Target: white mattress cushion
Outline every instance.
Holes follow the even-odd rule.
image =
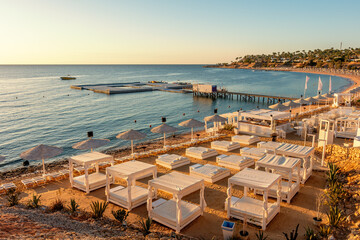
[[[229,171],[228,169],[213,165],[209,164],[207,164],[201,167],[195,168],[191,171],[194,172],[197,174],[205,176],[214,176],[221,173],[225,171]]]
[[[176,222],[176,201],[174,200],[168,200],[168,201],[155,208],[154,208],[153,212],[173,222]],[[185,201],[181,201],[180,205],[181,211],[181,217],[182,221],[186,221],[186,219],[192,216],[195,212],[200,210],[200,207],[194,204]]]

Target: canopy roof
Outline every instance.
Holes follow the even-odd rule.
[[[51,158],[56,156],[62,153],[62,148],[40,144],[40,145],[34,147],[20,154],[20,156],[22,159],[29,160],[39,160]]]
[[[277,155],[269,154],[265,154],[263,157],[256,162],[256,165],[263,167],[270,167],[268,168],[283,170],[292,171],[295,167],[300,165],[301,161],[300,159],[296,158],[285,157]]]
[[[298,107],[301,105],[298,103],[296,103],[291,100],[289,101],[284,103],[283,105],[288,107],[295,108],[293,107]]]
[[[318,95],[314,97],[314,99],[321,100],[325,100],[328,98],[321,96],[323,95]]]
[[[191,128],[203,127],[205,125],[204,123],[194,119],[190,119],[185,121],[184,121],[180,123],[179,124],[179,125],[184,127]]]
[[[275,104],[268,107],[271,109],[279,111],[283,111],[288,109],[288,107],[279,102]]]
[[[308,101],[310,103],[317,103],[318,101],[319,100],[312,98],[314,97],[309,97],[304,100]]]
[[[148,172],[156,171],[156,166],[154,165],[138,161],[133,160],[128,162],[122,163],[118,165],[110,167],[107,168],[108,173],[112,175],[116,174],[115,175],[120,177],[123,178],[131,177],[132,179],[137,178],[144,177],[145,174],[146,176]]]
[[[260,110],[255,110],[245,111],[241,113],[241,116],[249,118],[251,118],[263,120],[271,120],[271,114],[274,120],[278,120],[287,119],[291,117],[291,113],[290,112],[272,111],[274,110],[264,109],[258,109]]]
[[[113,160],[113,156],[105,154],[98,152],[92,152],[83,154],[79,155],[73,156],[70,158],[70,161],[76,162],[78,164],[84,165],[88,165],[99,162],[109,162]]]
[[[322,96],[326,98],[334,98],[334,95],[329,93],[324,94]]]
[[[164,123],[159,126],[155,127],[151,129],[151,132],[156,133],[169,133],[176,132],[178,129],[174,127],[170,126],[165,123]]]
[[[261,190],[265,190],[270,188],[273,185],[277,183],[277,181],[282,177],[278,174],[276,174],[248,168],[246,168],[229,178],[229,183],[254,188]]]
[[[309,101],[305,100],[301,98],[298,99],[293,102],[298,103],[302,105],[309,104]]]
[[[187,175],[177,172],[172,172],[170,173],[151,180],[148,182],[150,186],[160,189],[173,194],[179,194],[186,195],[198,190],[203,186],[204,182],[204,180]]]
[[[137,140],[142,139],[146,137],[146,134],[138,131],[136,130],[131,129],[127,131],[119,134],[115,137],[118,138],[126,140]]]

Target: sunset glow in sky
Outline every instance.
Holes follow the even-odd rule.
[[[352,47],[360,47],[359,15],[360,1],[235,1],[220,1],[184,0],[180,1],[158,0],[127,1],[93,0],[0,0],[0,64],[204,64],[222,62],[229,62],[239,55],[264,53],[331,48],[339,48],[340,42],[343,42],[343,48]]]

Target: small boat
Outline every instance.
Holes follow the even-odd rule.
[[[65,77],[60,77],[62,81],[63,80],[75,80],[76,78],[77,77],[72,77],[69,75]]]

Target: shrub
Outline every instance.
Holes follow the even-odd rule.
[[[298,231],[299,223],[296,227],[296,229],[291,231],[290,234],[290,236],[286,233],[283,232],[284,235],[287,240],[296,240],[298,236]]]
[[[332,227],[338,227],[345,218],[342,214],[342,212],[338,206],[339,205],[330,205],[329,208],[329,212],[327,213],[329,224]]]
[[[70,205],[68,206],[69,210],[72,214],[76,212],[79,208],[79,204],[77,203],[75,199],[70,199]]]
[[[258,234],[257,232],[256,234],[256,238],[259,240],[264,240],[268,239],[268,236],[265,236],[263,231],[259,230]]]
[[[53,202],[52,203],[49,208],[51,212],[53,212],[60,211],[64,209],[64,205],[63,201],[59,198],[58,198]]]
[[[116,211],[112,211],[112,214],[116,220],[120,222],[120,224],[123,224],[124,220],[125,221],[129,214],[129,212],[125,210],[121,209],[120,209]]]
[[[333,163],[328,163],[329,168],[329,172],[328,170],[327,174],[329,185],[330,189],[331,188],[337,183],[338,183],[338,179],[340,170],[338,166]]]
[[[319,236],[315,233],[313,229],[309,227],[305,228],[305,235],[304,233],[305,240],[320,240]]]
[[[15,190],[17,189],[12,189],[14,188],[10,189],[6,192],[6,198],[8,202],[9,206],[14,206],[19,204],[20,197],[19,199],[19,197],[20,193]]]
[[[151,223],[152,225],[152,220],[149,216],[145,221],[143,220],[139,221],[141,227],[141,231],[145,237],[147,235],[150,233]]]
[[[231,131],[234,129],[234,126],[230,124],[225,124],[223,128],[224,130]]]
[[[33,195],[32,199],[30,200],[29,201],[27,206],[30,208],[33,208],[34,209],[39,207],[41,195]]]
[[[108,202],[101,202],[101,203],[98,201],[94,201],[90,204],[93,214],[93,218],[98,219],[96,218],[101,218],[103,215],[108,205]]]
[[[319,235],[323,238],[327,238],[328,236],[329,234],[330,236],[331,230],[330,226],[325,225],[321,225],[319,229]]]

